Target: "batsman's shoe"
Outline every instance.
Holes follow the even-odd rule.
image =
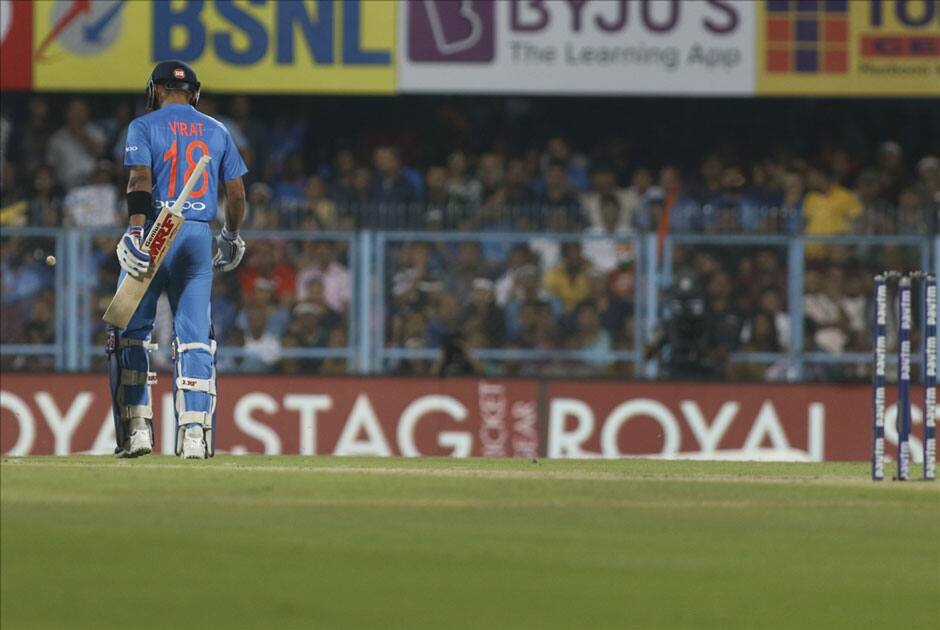
[[[181,459],[207,459],[207,451],[203,428],[198,425],[192,425],[185,428],[180,455]]]
[[[129,418],[128,423],[127,444],[124,450],[124,457],[133,458],[152,453],[152,444],[150,427],[145,418]]]

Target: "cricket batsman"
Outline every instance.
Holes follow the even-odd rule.
[[[133,120],[128,127],[124,164],[130,169],[126,197],[130,223],[116,250],[122,270],[119,282],[128,274],[137,279],[150,271],[151,255],[142,243],[159,210],[172,205],[203,154],[211,159],[183,207],[184,222],[125,329],[110,329],[108,346],[109,368],[118,457],[138,457],[153,450],[152,409],[149,375],[150,336],[153,328],[158,298],[166,290],[174,318],[174,391],[176,426],[176,453],[184,459],[203,459],[214,454],[215,396],[215,341],[211,332],[210,301],[213,268],[227,273],[237,267],[245,254],[245,244],[238,231],[245,215],[245,192],[242,179],[247,170],[229,133],[220,122],[196,111],[201,86],[193,69],[181,61],[163,61],[155,66],[146,89],[149,113]],[[226,197],[224,225],[215,240],[215,256],[210,222],[216,218],[219,186],[223,185]]]

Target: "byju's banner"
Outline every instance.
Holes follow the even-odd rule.
[[[435,92],[626,94],[754,94],[755,3],[750,0],[651,1],[647,0],[460,0],[422,0],[403,3],[399,23],[399,86],[403,92]]]

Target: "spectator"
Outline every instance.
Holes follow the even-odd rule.
[[[325,359],[321,364],[319,371],[321,375],[337,376],[347,374],[349,370],[346,359],[337,357]],[[336,327],[331,330],[327,339],[327,346],[331,349],[336,350],[348,348],[347,330],[342,327]]]
[[[862,172],[857,180],[856,194],[861,208],[859,216],[854,226],[857,232],[872,234],[883,234],[890,233],[895,229],[892,221],[893,213],[888,202],[884,197],[882,193],[880,178],[876,170],[869,169]]]
[[[461,302],[454,294],[445,291],[435,294],[431,304],[430,319],[427,330],[429,343],[433,346],[439,346],[445,337],[459,329],[460,320]]]
[[[466,303],[469,299],[474,280],[486,276],[482,260],[481,246],[475,242],[460,242],[457,247],[457,254],[456,263],[442,273],[443,288],[445,292],[455,296],[460,303]]]
[[[494,152],[489,152],[481,155],[479,159],[477,175],[481,188],[481,197],[482,201],[487,202],[501,187],[503,183],[505,173],[503,156]]]
[[[269,371],[280,361],[281,351],[281,345],[279,337],[267,328],[268,313],[262,305],[258,304],[246,308],[246,324],[242,331],[244,342],[244,349],[246,353],[246,362],[259,371]]]
[[[531,177],[525,160],[518,158],[514,158],[508,162],[505,190],[503,201],[507,205],[516,207],[523,206],[527,206],[533,203],[535,198],[532,188],[530,184]]]
[[[354,174],[357,167],[357,162],[354,153],[348,149],[341,149],[334,157],[332,168],[332,183],[339,188],[351,187]]]
[[[486,341],[493,347],[500,347],[504,342],[506,335],[506,317],[504,311],[496,304],[494,293],[494,283],[487,278],[480,277],[473,280],[469,302],[465,308],[461,318],[465,321],[473,317],[477,319]]]
[[[849,334],[848,350],[863,352],[870,349],[868,334],[868,292],[860,274],[854,272],[846,280],[844,293],[840,301],[839,305],[846,318],[847,330]]]
[[[306,242],[304,246],[305,257],[308,261],[301,269],[297,275],[296,293],[299,300],[306,300],[309,296],[309,284],[311,280],[317,280],[322,283],[325,302],[330,308],[338,313],[345,313],[349,304],[351,292],[351,278],[347,269],[335,258],[333,244],[325,241]]]
[[[69,191],[64,200],[65,220],[67,224],[79,227],[115,227],[121,225],[118,213],[118,198],[116,188],[111,180],[113,170],[110,162],[102,160],[98,164],[87,185],[78,186]]]
[[[276,242],[263,243],[259,242],[258,246],[249,251],[247,263],[238,270],[240,283],[243,296],[247,299],[253,295],[258,285],[259,279],[272,285],[274,297],[279,300],[285,299],[290,300],[296,294],[296,272],[290,265],[283,261],[283,248],[276,247]]]
[[[612,167],[605,165],[597,166],[591,176],[591,191],[581,194],[581,202],[592,228],[606,228],[610,222],[605,220],[602,211],[602,200],[610,200],[611,196],[615,198],[618,211],[615,224],[615,231],[625,233],[630,230],[634,223],[632,213],[636,208],[628,207],[629,197],[626,190],[617,187],[616,174]]]
[[[522,311],[526,305],[548,305],[552,319],[562,316],[563,311],[560,301],[549,294],[540,286],[540,280],[538,270],[534,265],[525,265],[516,272],[513,290],[506,306],[507,336],[512,337],[517,336],[524,324],[524,315]]]
[[[285,114],[275,116],[268,131],[269,149],[268,163],[265,170],[265,180],[270,181],[279,175],[289,155],[302,151],[305,145],[306,127],[306,119],[302,117],[291,117]]]
[[[62,197],[55,183],[51,167],[43,165],[36,170],[33,180],[33,185],[28,204],[28,217],[29,225],[44,227],[56,227],[62,225],[63,219]]]
[[[295,152],[288,155],[285,160],[282,175],[274,184],[272,190],[274,203],[278,210],[283,225],[297,227],[302,208],[306,205],[305,176],[305,169],[302,156]]]
[[[215,332],[219,339],[224,339],[235,326],[242,303],[241,293],[237,278],[234,274],[224,274],[215,278],[212,288],[211,308],[212,322]]]
[[[668,218],[668,224],[670,232],[687,232],[701,230],[700,211],[697,203],[684,192],[681,176],[678,169],[674,166],[667,166],[660,171],[659,186],[663,194],[663,215]]]
[[[501,307],[505,307],[511,297],[518,295],[519,291],[517,284],[517,278],[520,271],[527,267],[532,268],[532,253],[526,244],[520,243],[512,246],[505,262],[505,270],[497,280],[494,287],[496,303]]]
[[[305,204],[301,214],[301,228],[309,231],[332,230],[337,228],[337,211],[336,204],[328,197],[325,183],[322,177],[315,175],[307,178],[304,190]]]
[[[722,175],[725,169],[725,166],[721,158],[716,154],[712,153],[705,158],[702,162],[699,169],[699,174],[700,178],[698,182],[694,193],[694,197],[704,204],[709,200],[714,198],[721,194],[723,186],[722,183]]]
[[[580,242],[566,242],[561,247],[562,261],[546,273],[544,280],[544,286],[547,292],[559,299],[566,313],[572,313],[577,305],[588,296],[590,263],[582,257],[582,248]]]
[[[463,201],[451,192],[447,182],[447,172],[444,167],[436,166],[428,169],[426,175],[426,200],[428,213],[437,213],[437,229],[451,228],[459,226],[463,217]]]
[[[289,335],[295,339],[298,347],[325,347],[328,339],[329,333],[336,321],[336,316],[321,304],[310,301],[304,301],[298,303],[291,311],[292,316],[288,328]],[[320,360],[309,360],[302,363],[303,367],[315,372],[320,366]],[[316,285],[315,280],[310,285]]]
[[[403,176],[400,158],[397,149],[390,146],[384,146],[376,149],[374,153],[374,164],[376,172],[371,184],[369,200],[373,202],[399,204],[409,204],[418,200],[418,194],[413,183]]]
[[[878,154],[877,169],[879,173],[881,187],[889,199],[893,200],[897,199],[903,186],[907,185],[909,177],[905,171],[902,146],[894,141],[885,141],[879,147]]]
[[[598,272],[607,273],[616,267],[620,259],[627,255],[633,249],[633,243],[622,239],[631,233],[631,229],[623,221],[623,216],[618,197],[611,193],[605,193],[600,200],[600,225],[591,227],[585,233],[592,236],[620,237],[618,238],[597,238],[585,239],[583,243],[583,250],[584,256]]]
[[[927,235],[930,222],[927,200],[918,188],[911,187],[903,189],[899,196],[897,208],[897,221],[896,234],[912,234]]]
[[[9,148],[6,158],[19,164],[23,174],[27,176],[46,164],[47,156],[47,148],[52,132],[49,116],[50,107],[48,97],[43,95],[33,95],[28,99],[26,109],[27,115],[25,120],[19,125],[14,124],[9,141]]]
[[[733,304],[733,284],[725,272],[721,271],[710,276],[706,289],[705,330],[705,354],[702,374],[707,377],[721,377],[726,374],[730,353],[736,350],[744,322],[743,315]]]
[[[917,168],[918,178],[918,184],[922,193],[926,200],[927,210],[929,221],[928,228],[934,233],[940,233],[940,158],[933,156],[926,156],[918,162]]]
[[[545,193],[542,201],[546,207],[545,212],[550,214],[559,210],[563,211],[569,228],[564,231],[584,229],[585,219],[578,197],[569,186],[568,176],[561,163],[550,163],[546,169],[545,182]]]
[[[549,139],[546,145],[546,152],[543,158],[542,170],[545,174],[546,181],[545,186],[547,193],[549,176],[547,171],[554,165],[559,165],[565,174],[565,178],[572,188],[578,190],[587,190],[590,185],[587,162],[584,156],[572,154],[567,140],[558,136]]]
[[[926,156],[919,161],[917,165],[918,183],[923,193],[929,201],[927,202],[933,207],[940,206],[940,158],[933,156]]]
[[[328,330],[342,323],[344,319],[344,315],[338,312],[330,306],[326,299],[326,292],[323,282],[319,279],[310,279],[306,285],[306,296],[303,302],[299,303],[309,308],[307,312],[316,314],[319,322]]]
[[[805,188],[802,174],[798,169],[791,167],[785,170],[782,177],[782,196],[778,219],[775,223],[771,223],[765,231],[784,231],[790,234],[797,234],[802,232],[804,211],[803,211]]]
[[[112,106],[111,115],[98,121],[97,125],[104,135],[105,139],[105,149],[109,148],[110,152],[106,154],[114,166],[114,175],[120,175],[123,171],[123,161],[126,150],[126,143],[127,129],[134,116],[132,108],[128,101],[123,99]]]
[[[812,341],[815,347],[827,352],[838,353],[844,351],[849,339],[847,315],[842,307],[844,274],[841,269],[830,269],[826,283],[817,271],[807,271],[804,281],[804,309],[808,323],[806,341]]]
[[[265,175],[264,166],[267,162],[269,148],[268,131],[262,117],[252,115],[252,100],[243,94],[232,97],[229,104],[231,116],[225,123],[229,130],[238,133],[240,137],[244,139],[244,143],[238,147],[248,168],[249,183],[253,183]]]
[[[810,191],[806,196],[804,202],[804,213],[806,220],[805,232],[809,235],[819,235],[842,234],[849,232],[853,223],[859,216],[862,209],[858,198],[851,192],[833,181],[830,169],[821,162],[816,162],[807,171],[807,183]],[[806,246],[807,258],[818,259],[824,256],[826,251],[825,245],[813,243]]]
[[[467,160],[465,154],[460,151],[454,151],[449,155],[447,163],[447,183],[449,192],[463,205],[474,207],[482,202],[482,186],[479,181],[470,177],[467,171]]]
[[[600,319],[597,306],[592,301],[584,301],[578,305],[575,311],[575,319],[577,327],[577,348],[590,354],[588,363],[596,367],[605,367],[610,365],[611,338],[610,333],[600,325]]]
[[[631,185],[626,192],[622,210],[627,216],[633,217],[634,224],[641,230],[655,229],[656,222],[650,215],[649,205],[651,200],[655,199],[661,202],[663,195],[662,191],[658,186],[654,186],[653,174],[648,168],[637,168],[631,178]]]
[[[262,182],[256,182],[249,187],[248,196],[248,208],[246,218],[246,227],[253,229],[275,229],[279,227],[279,219],[277,210],[272,203],[272,190],[268,185]]]
[[[727,166],[721,174],[721,190],[718,195],[708,200],[703,209],[704,227],[709,230],[720,233],[732,233],[738,231],[754,232],[762,219],[759,204],[747,191],[747,181],[740,168],[736,166]]]
[[[772,319],[776,333],[776,337],[782,349],[788,349],[790,336],[790,319],[789,314],[783,306],[784,302],[780,292],[771,288],[767,288],[760,295],[758,307],[760,311],[766,314]]]
[[[86,101],[81,98],[74,98],[69,101],[66,112],[66,124],[49,137],[46,160],[56,172],[59,184],[67,190],[85,183],[94,171],[98,160],[102,156],[106,139],[104,133],[97,127],[89,122],[89,109]]]
[[[750,316],[741,333],[741,341],[740,350],[744,352],[767,353],[778,353],[782,351],[782,346],[778,338],[777,331],[773,318],[768,312],[758,311]],[[731,373],[736,380],[747,381],[760,381],[767,380],[770,372],[778,372],[784,363],[776,364],[769,368],[764,363],[740,363],[733,366]],[[773,380],[781,380],[777,378]]]

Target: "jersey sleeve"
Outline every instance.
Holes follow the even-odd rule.
[[[224,135],[225,141],[224,151],[220,165],[222,180],[227,181],[233,180],[242,176],[247,172],[247,168],[243,161],[236,145],[230,133],[227,130]]]
[[[124,163],[125,167],[140,166],[152,167],[152,162],[149,128],[143,120],[139,119],[135,119],[129,125],[125,144]]]

